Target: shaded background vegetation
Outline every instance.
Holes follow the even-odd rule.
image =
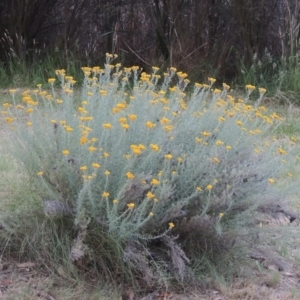
[[[66,68],[70,73],[75,72],[76,66],[100,64],[104,58],[105,51],[118,54],[122,63],[126,65],[138,64],[146,69],[153,64],[160,66],[163,70],[172,65],[183,71],[188,71],[192,80],[201,80],[208,75],[216,76],[220,81],[232,82],[240,78],[247,81],[260,81],[259,83],[266,85],[269,78],[277,78],[282,84],[282,71],[294,70],[297,65],[300,17],[300,4],[298,0],[130,0],[0,0],[0,59],[1,67],[0,76],[2,83],[8,78],[14,83],[24,82],[24,78],[18,78],[19,74],[30,76],[29,68],[35,71],[36,82],[50,75],[45,73],[53,68]]]

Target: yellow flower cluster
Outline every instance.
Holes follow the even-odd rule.
[[[133,144],[131,145],[130,146],[130,147],[132,151],[135,155],[139,155],[143,153],[142,152],[146,150],[146,147],[142,144],[137,145]]]
[[[190,100],[184,92],[184,88],[189,84],[186,73],[177,72],[176,68],[171,68],[164,75],[167,82],[171,82],[172,75],[176,77],[179,84],[174,86],[166,85],[163,90],[156,89],[158,80],[164,80],[157,73],[161,69],[152,66],[153,74],[146,74],[137,66],[120,70],[121,64],[112,65],[110,61],[117,56],[106,53],[107,62],[104,69],[97,67],[83,67],[85,87],[83,101],[77,102],[73,111],[71,105],[74,94],[74,86],[76,82],[72,76],[67,76],[65,70],[56,70],[56,74],[62,85],[61,99],[51,94],[40,85],[35,90],[22,92],[22,102],[15,108],[24,113],[29,132],[36,125],[31,117],[38,111],[37,107],[41,101],[52,108],[55,114],[44,116],[50,129],[62,139],[59,152],[61,160],[65,162],[77,158],[79,163],[74,167],[85,187],[97,183],[101,186],[100,199],[117,211],[121,206],[128,217],[139,211],[139,202],[132,199],[122,204],[121,198],[115,199],[118,187],[110,183],[118,176],[128,184],[133,184],[139,177],[136,166],[143,163],[145,158],[150,166],[154,160],[159,160],[159,170],[156,164],[151,171],[150,179],[141,180],[141,184],[147,186],[143,201],[147,201],[153,205],[146,213],[147,218],[158,215],[156,209],[162,201],[161,190],[181,176],[185,166],[194,163],[189,158],[193,153],[184,153],[189,147],[207,155],[199,162],[205,164],[217,172],[234,154],[240,140],[234,141],[221,134],[224,127],[229,128],[242,138],[247,135],[254,144],[256,137],[262,134],[264,129],[283,120],[277,113],[268,113],[265,107],[249,105],[245,99],[236,99],[231,95],[230,86],[223,82],[220,89],[212,87],[217,79],[209,77],[206,83],[196,83]],[[204,183],[200,177],[198,183],[192,185],[192,193],[210,197],[218,190],[218,181],[208,177]],[[183,118],[200,125],[195,133],[187,127],[186,132],[178,134],[177,130]],[[7,102],[3,104],[5,121],[10,124],[16,121],[16,115],[11,113],[13,105]],[[288,157],[288,147],[276,145],[272,153],[280,159]],[[254,157],[261,155],[266,148],[271,148],[267,142],[263,145],[251,145]],[[204,94],[203,104],[194,105],[192,109],[188,106],[200,93]],[[177,149],[180,134],[187,137],[187,146],[180,141],[182,148]],[[131,76],[136,81],[130,93],[126,86]],[[47,175],[46,169],[35,171],[42,181]],[[49,78],[47,87],[53,90],[56,79]],[[248,95],[257,88],[252,85],[246,85],[246,94]],[[271,185],[277,183],[273,177],[265,180]],[[266,89],[259,87],[258,91],[261,96],[266,93]],[[298,141],[295,137],[289,140],[291,146]],[[12,97],[16,96],[16,90],[10,90]],[[170,229],[174,228],[175,223],[168,223]],[[220,220],[224,216],[223,212],[218,212]],[[140,131],[144,131],[144,135],[140,136]],[[143,109],[138,111],[139,104]],[[287,177],[294,176],[290,172]]]

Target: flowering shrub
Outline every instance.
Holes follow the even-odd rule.
[[[245,99],[235,99],[230,93],[230,87],[224,83],[222,90],[212,88],[215,79],[208,77],[208,84],[195,84],[191,94],[186,94],[185,90],[189,82],[187,75],[172,68],[161,77],[154,66],[152,74],[146,74],[137,66],[121,69],[120,64],[112,65],[112,55],[108,54],[105,67],[82,68],[85,78],[80,97],[76,95],[73,78],[66,75],[64,70],[56,70],[58,79],[49,78],[50,89],[44,90],[40,84],[36,90],[23,92],[20,104],[15,91],[11,89],[12,103],[4,103],[3,113],[11,130],[13,146],[12,151],[25,168],[31,183],[40,199],[34,208],[24,204],[24,217],[30,210],[34,216],[41,216],[38,222],[46,232],[49,224],[49,234],[53,234],[53,227],[69,249],[69,258],[76,264],[89,266],[92,261],[97,269],[105,267],[123,275],[128,271],[144,280],[148,285],[157,284],[161,278],[174,278],[181,281],[196,275],[196,269],[204,272],[198,261],[214,263],[219,254],[223,256],[233,250],[235,237],[246,233],[241,229],[255,224],[253,212],[261,207],[278,201],[297,188],[291,177],[283,170],[297,161],[292,145],[296,140],[282,142],[269,137],[276,126],[282,119],[259,104],[266,89],[259,88],[260,97],[254,105],[248,103],[249,96],[256,87],[247,85]],[[282,177],[286,178],[285,188],[276,183]],[[57,80],[61,83],[61,90],[57,90],[54,85]]]

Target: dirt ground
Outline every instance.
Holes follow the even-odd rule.
[[[39,299],[54,300],[74,299],[78,300],[85,299],[164,300],[227,300],[235,299],[248,300],[281,300],[300,299],[300,241],[299,237],[300,221],[296,220],[291,223],[287,217],[281,214],[274,216],[262,216],[265,222],[259,225],[262,229],[258,237],[257,244],[250,248],[248,260],[249,264],[244,267],[248,269],[248,276],[243,278],[236,278],[232,284],[216,284],[214,288],[206,289],[191,289],[182,294],[178,294],[163,290],[152,291],[142,297],[136,295],[130,288],[122,294],[100,291],[96,293],[86,285],[81,287],[65,278],[62,270],[57,270],[56,275],[50,270],[41,269],[37,263],[28,261],[19,263],[15,260],[0,262],[0,299],[30,299],[35,300]],[[91,286],[95,286],[95,282],[90,282]]]

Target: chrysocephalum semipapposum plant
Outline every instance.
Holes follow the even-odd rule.
[[[74,89],[75,81],[62,70],[56,70],[57,79],[50,78],[48,87],[38,86],[36,90],[24,91],[20,102],[16,92],[12,90],[12,102],[3,104],[3,111],[5,119],[11,129],[13,144],[12,151],[20,162],[39,198],[34,207],[27,205],[24,198],[24,215],[41,216],[35,220],[44,229],[42,234],[48,236],[56,232],[57,240],[69,250],[68,259],[79,267],[94,268],[105,275],[117,272],[119,278],[136,278],[150,286],[172,279],[184,282],[208,271],[208,265],[217,265],[221,256],[223,266],[235,259],[235,239],[241,235],[247,236],[247,228],[255,225],[254,214],[260,207],[276,203],[297,189],[291,174],[284,171],[288,165],[296,162],[294,141],[280,141],[272,139],[272,130],[282,121],[281,117],[260,105],[265,89],[259,87],[259,98],[254,104],[248,100],[255,87],[247,84],[245,98],[235,99],[226,83],[221,89],[213,88],[215,78],[209,78],[206,84],[195,83],[188,95],[186,89],[189,84],[186,74],[170,68],[167,73],[159,74],[159,69],[154,66],[151,74],[144,73],[138,66],[122,69],[120,64],[111,64],[115,56],[108,53],[106,67],[82,67],[85,78],[81,90]],[[42,256],[45,246],[34,249]],[[284,177],[286,181],[284,187],[276,183]]]

